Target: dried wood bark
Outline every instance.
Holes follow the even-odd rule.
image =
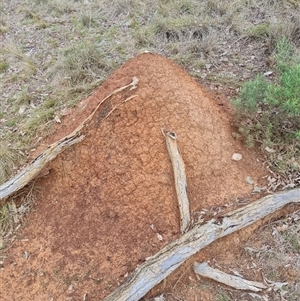
[[[83,140],[85,136],[78,133],[72,136],[68,136],[61,140],[51,145],[37,157],[24,169],[18,174],[10,180],[6,182],[0,186],[0,201],[10,196],[25,186],[39,174],[47,164],[47,163],[51,161],[60,153],[66,149],[74,144],[79,142]]]
[[[103,301],[138,301],[157,284],[160,282],[176,269],[186,260],[194,254],[216,240],[242,229],[267,216],[282,208],[286,205],[292,203],[300,204],[300,190],[299,188],[267,196],[244,207],[235,210],[223,217],[222,221],[218,222],[213,219],[201,226],[197,226],[183,235],[178,239],[165,247],[155,255],[149,258],[132,273],[124,283],[108,296]]]
[[[172,163],[174,175],[175,185],[179,207],[180,215],[180,226],[182,234],[186,232],[190,224],[190,220],[191,220],[190,216],[189,201],[187,195],[187,186],[184,163],[177,146],[177,136],[175,132],[169,131],[162,131],[166,140],[167,149]]]

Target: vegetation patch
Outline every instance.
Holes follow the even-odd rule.
[[[261,24],[255,25],[249,28],[248,32],[248,36],[250,37],[257,38],[262,38],[269,35],[269,23],[263,23]]]
[[[16,10],[8,1],[1,6],[1,31],[3,35],[0,67],[3,95],[1,102],[1,112],[5,117],[0,119],[3,141],[26,152],[35,145],[35,132],[38,127],[40,136],[48,135],[48,128],[44,131],[45,119],[50,128],[53,121],[53,117],[69,106],[73,106],[88,95],[107,78],[109,74],[127,60],[144,51],[159,53],[171,58],[202,82],[222,90],[239,88],[243,79],[250,78],[259,72],[264,72],[271,60],[268,56],[273,53],[276,44],[283,36],[295,47],[299,46],[300,36],[300,20],[293,1],[246,1],[236,0],[224,3],[218,0],[150,1],[114,1],[86,2],[71,0],[66,1],[48,0],[23,0]],[[57,101],[54,112],[43,103],[53,99]],[[25,130],[32,131],[31,135],[15,135]],[[285,105],[290,109],[293,105],[293,99]]]
[[[277,289],[276,293],[277,297],[273,296],[274,300],[280,300],[283,296],[285,300],[295,301],[299,300],[300,294],[299,285],[300,287],[300,262],[299,258],[300,244],[299,230],[300,214],[299,210],[280,219],[274,221],[262,228],[247,241],[245,249],[247,252],[248,259],[244,261],[249,265],[252,265],[254,270],[262,272],[267,283],[283,283]],[[291,281],[292,278],[296,281]]]
[[[9,177],[17,168],[21,155],[18,151],[18,150],[10,148],[4,143],[0,143],[0,184],[4,182],[9,179]]]
[[[14,232],[19,225],[23,222],[25,217],[32,209],[35,203],[35,192],[38,188],[32,183],[31,183],[9,199],[9,201],[0,204],[0,250],[6,247],[7,242]]]
[[[101,49],[101,45],[94,44],[90,42],[86,42],[82,43],[81,42],[74,45],[68,49],[63,52],[62,58],[57,65],[54,72],[60,72],[62,76],[71,86],[75,87],[78,85],[82,85],[87,84],[100,79],[109,72],[115,67],[113,61],[110,61],[108,57],[106,57],[105,51]]]
[[[281,40],[277,45],[277,52],[275,58],[277,65],[276,74],[277,72],[276,80],[272,83],[265,75],[259,74],[252,81],[245,82],[238,97],[232,102],[236,108],[236,123],[249,146],[252,147],[258,143],[266,153],[271,160],[271,165],[277,170],[286,170],[292,168],[292,170],[300,170],[300,60],[294,67],[291,62],[296,60],[291,55],[290,47],[286,40]]]

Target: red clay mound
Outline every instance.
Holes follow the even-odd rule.
[[[1,273],[2,287],[6,289],[1,300],[51,300],[83,300],[86,293],[89,300],[100,300],[114,289],[147,257],[157,252],[166,244],[179,236],[179,216],[171,163],[161,129],[171,130],[177,133],[179,149],[185,162],[191,213],[216,205],[221,206],[233,199],[251,193],[252,187],[245,180],[248,175],[255,183],[262,172],[257,163],[232,137],[228,119],[220,109],[191,77],[168,59],[152,54],[143,54],[128,62],[119,69],[89,98],[81,103],[73,114],[67,117],[54,139],[66,135],[87,117],[102,99],[117,88],[126,85],[136,76],[139,80],[137,90],[121,92],[107,101],[101,106],[85,131],[86,139],[59,155],[49,166],[51,173],[36,182],[40,189],[35,212],[28,217],[28,222],[9,251]],[[136,97],[121,105],[108,118],[104,117],[113,105],[133,95]],[[235,152],[242,153],[243,159],[237,162],[230,159]],[[163,241],[158,240],[157,233],[163,236]],[[24,259],[24,252],[30,256]]]

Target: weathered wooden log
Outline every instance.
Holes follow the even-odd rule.
[[[150,291],[155,285],[159,283],[182,264],[187,259],[197,252],[220,238],[228,235],[246,227],[263,218],[281,209],[286,205],[292,203],[300,203],[300,188],[278,193],[264,197],[257,201],[251,203],[246,206],[233,211],[229,213],[219,222],[213,219],[201,226],[197,226],[183,235],[178,239],[165,247],[155,255],[149,258],[135,270],[121,286],[104,299],[104,301],[137,301]]]
[[[209,278],[216,281],[227,285],[236,289],[243,290],[248,290],[256,292],[258,292],[262,290],[268,288],[263,283],[254,281],[247,280],[237,276],[228,274],[223,272],[218,269],[211,268],[206,262],[202,262],[204,263],[195,263],[193,268],[195,273],[201,276]]]
[[[190,216],[189,201],[187,195],[187,184],[186,179],[185,168],[183,160],[178,149],[177,142],[177,136],[175,132],[169,131],[162,131],[165,138],[168,151],[172,164],[173,168],[175,185],[179,207],[180,215],[180,226],[182,234],[186,232],[190,224]]]
[[[25,186],[36,177],[37,177],[46,165],[55,158],[60,153],[74,144],[82,141],[85,136],[81,133],[82,129],[86,126],[93,117],[97,111],[101,104],[109,98],[118,93],[128,88],[131,90],[135,89],[138,83],[137,77],[132,78],[132,82],[127,85],[117,89],[110,94],[102,100],[100,102],[94,110],[73,132],[67,136],[56,142],[52,144],[29,164],[29,165],[18,174],[14,177],[8,181],[0,185],[0,201],[5,199],[13,194]],[[135,96],[131,96],[124,101],[125,102]],[[110,113],[116,109],[117,105]]]

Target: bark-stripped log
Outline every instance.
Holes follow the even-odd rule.
[[[190,224],[190,216],[189,201],[187,195],[187,184],[186,179],[185,168],[183,160],[178,149],[177,142],[177,136],[175,132],[169,131],[162,131],[166,140],[167,149],[172,163],[173,168],[175,185],[179,207],[180,215],[180,226],[182,235],[187,231]]]
[[[84,135],[81,132],[82,130],[94,116],[101,104],[109,98],[118,93],[129,87],[131,91],[136,88],[138,83],[138,77],[133,77],[132,82],[127,85],[117,89],[110,94],[101,101],[94,110],[72,133],[58,141],[52,144],[43,152],[37,157],[24,169],[18,174],[14,177],[8,181],[0,185],[0,201],[5,199],[13,194],[25,186],[38,175],[47,164],[51,161],[60,153],[69,147],[76,143],[80,142],[84,139]],[[124,101],[125,102],[134,97],[133,95]],[[116,108],[114,106],[113,110]]]
[[[291,203],[300,203],[300,188],[291,190],[267,196],[244,207],[235,210],[223,217],[223,220],[219,223],[214,220],[212,220],[201,226],[197,226],[183,235],[178,239],[165,247],[155,255],[149,258],[132,273],[125,282],[107,297],[103,301],[138,301],[157,284],[167,277],[172,272],[176,269],[186,260],[194,254],[216,240],[246,227]]]

